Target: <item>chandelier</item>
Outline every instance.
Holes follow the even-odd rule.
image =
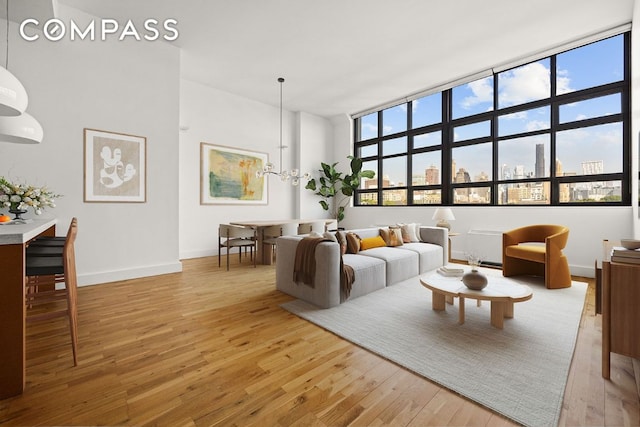
[[[278,146],[280,153],[280,168],[279,172],[275,172],[273,163],[267,161],[262,170],[256,171],[256,177],[261,178],[265,176],[272,175],[278,176],[282,182],[289,182],[294,186],[298,186],[301,178],[304,179],[309,180],[311,176],[309,173],[304,173],[301,177],[299,174],[299,169],[293,167],[290,171],[282,170],[283,158],[283,150],[288,147],[283,145],[282,137],[283,117],[283,84],[285,79],[281,77],[277,79],[280,84],[280,133],[279,146]]]

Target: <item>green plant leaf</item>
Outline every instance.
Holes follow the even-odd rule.
[[[311,179],[306,185],[305,188],[311,190],[315,191],[316,189],[316,183],[315,179]]]
[[[342,190],[341,188],[342,194],[343,194],[348,197],[350,197],[353,195],[354,191],[351,187],[347,185],[343,185]]]
[[[328,211],[329,210],[329,206],[326,201],[322,200],[319,202],[321,206],[322,206],[325,211]]]
[[[353,175],[358,175],[362,168],[362,160],[359,158],[355,158],[351,156],[351,161],[350,165],[351,169]]]

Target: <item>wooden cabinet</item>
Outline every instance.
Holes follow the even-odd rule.
[[[612,262],[605,259],[602,264],[602,375],[605,379],[610,377],[610,353],[613,352],[635,358],[640,358],[640,264],[632,264]]]

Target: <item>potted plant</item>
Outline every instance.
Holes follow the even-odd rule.
[[[322,198],[319,202],[323,209],[331,212],[332,217],[341,222],[344,218],[344,211],[346,206],[356,190],[359,186],[362,178],[374,179],[375,173],[373,170],[362,170],[362,160],[349,155],[351,172],[346,175],[336,169],[337,162],[330,165],[326,163],[321,163],[321,175],[317,180],[313,178],[306,184],[305,188],[310,190]]]

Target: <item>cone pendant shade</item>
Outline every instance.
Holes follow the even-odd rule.
[[[6,142],[26,144],[33,144],[40,143],[43,138],[43,128],[36,119],[27,113],[23,113],[22,115],[14,117],[0,117],[0,142]]]
[[[24,87],[18,79],[10,72],[6,68],[0,67],[0,116],[18,116],[26,110],[28,103],[28,96]]]

